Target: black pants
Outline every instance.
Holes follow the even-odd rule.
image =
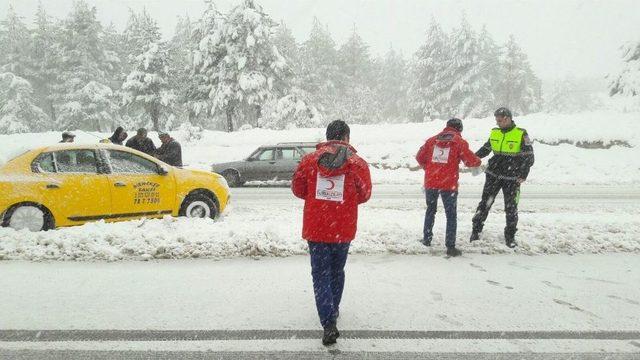
[[[518,216],[518,205],[520,190],[520,184],[515,180],[500,179],[487,173],[483,191],[482,197],[472,221],[474,232],[481,232],[483,228],[484,224],[495,198],[500,190],[502,190],[505,204],[506,226],[504,231],[505,239],[513,239],[517,230]]]

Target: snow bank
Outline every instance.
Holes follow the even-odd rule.
[[[302,255],[307,253],[306,243],[301,240],[302,202],[292,197],[272,199],[272,192],[258,199],[237,198],[220,220],[173,218],[150,220],[139,220],[113,224],[98,222],[82,226],[35,233],[0,228],[0,259],[106,261],[128,260],[253,257]],[[517,253],[530,255],[623,252],[640,253],[640,208],[633,203],[604,203],[599,207],[587,206],[597,201],[579,202],[527,199],[521,203]],[[361,207],[356,241],[352,243],[351,252],[358,254],[382,254],[386,253],[444,255],[444,215],[441,210],[435,220],[433,248],[427,248],[418,242],[421,237],[424,212],[424,202],[417,194],[415,199],[396,199],[376,196],[375,192],[370,202]],[[459,199],[458,247],[465,253],[497,254],[515,252],[505,247],[503,238],[504,216],[500,206],[496,206],[485,226],[482,239],[472,244],[468,242],[471,220],[478,198]]]

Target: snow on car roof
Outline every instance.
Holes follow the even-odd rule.
[[[0,153],[0,166],[1,166],[19,156],[33,149],[30,149],[32,148],[25,146],[21,146],[23,147],[17,147],[13,148],[5,153]]]

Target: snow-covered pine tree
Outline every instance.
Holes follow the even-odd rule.
[[[96,7],[90,8],[84,0],[79,0],[74,3],[73,9],[63,24],[62,34],[60,71],[53,87],[54,104],[57,114],[57,128],[80,129],[99,131],[109,131],[116,121],[118,108],[114,100],[113,90],[109,86],[108,73],[110,66],[101,41],[102,29],[96,18]]]
[[[376,101],[377,98],[373,89],[373,81],[375,77],[373,73],[373,65],[369,53],[368,46],[362,39],[354,28],[350,37],[340,48],[338,52],[338,60],[340,77],[338,79],[338,84],[337,115],[342,118],[354,123],[374,123],[380,121],[380,107]]]
[[[410,77],[407,94],[410,119],[414,121],[428,121],[448,116],[444,96],[447,85],[451,80],[446,72],[447,64],[450,59],[450,53],[448,36],[443,31],[433,17],[426,34],[425,42],[414,55],[409,68]]]
[[[195,42],[193,34],[194,30],[194,25],[189,17],[186,15],[178,17],[178,21],[175,28],[174,35],[168,43],[169,66],[171,70],[169,74],[169,82],[176,95],[176,112],[180,116],[175,120],[180,123],[187,121],[192,124],[205,125],[204,117],[199,118],[191,108],[190,103],[191,88],[194,84],[195,79],[192,75],[193,57],[193,53],[198,44]]]
[[[291,31],[282,21],[274,31],[273,42],[279,52],[285,59],[287,66],[280,77],[276,79],[274,85],[279,97],[272,99],[265,104],[263,126],[267,128],[280,129],[295,127],[316,127],[322,125],[323,117],[312,104],[311,95],[303,89],[302,66],[300,49]]]
[[[527,56],[521,49],[517,43],[513,35],[511,35],[506,45],[501,59],[500,74],[501,81],[496,88],[496,108],[500,106],[506,106],[515,114],[521,115],[537,111],[541,108],[542,98],[541,82],[536,76],[530,66]]]
[[[372,71],[372,64],[369,52],[369,48],[357,32],[355,26],[350,36],[346,42],[342,45],[338,51],[338,61],[340,73],[344,76],[344,82],[339,85],[343,88],[347,87],[354,82],[366,86],[370,86],[373,80]]]
[[[205,48],[213,46],[214,54],[221,44],[224,57],[213,61],[217,63],[216,70],[212,74],[216,79],[216,83],[210,94],[214,111],[222,111],[226,116],[227,131],[234,131],[234,116],[241,113],[245,119],[253,120],[258,124],[261,117],[262,108],[265,102],[279,95],[274,87],[275,81],[281,76],[287,67],[285,59],[281,56],[272,40],[273,31],[276,24],[254,0],[244,0],[232,9],[222,27],[222,42],[215,41],[209,44],[205,44]],[[196,66],[206,65],[210,59],[206,56],[196,55]],[[201,43],[200,51],[204,50]]]
[[[333,118],[337,116],[336,113],[335,102],[338,96],[337,92],[339,72],[338,67],[338,57],[335,43],[327,29],[322,25],[318,19],[314,17],[309,39],[302,44],[301,49],[301,71],[300,76],[302,89],[306,91],[310,96],[312,104],[327,118]]]
[[[30,32],[22,20],[16,13],[10,4],[7,12],[6,17],[0,24],[0,49],[2,52],[0,55],[0,72],[10,72],[18,76],[23,77],[30,75],[26,65],[28,56],[28,51],[30,47]]]
[[[138,64],[136,69],[131,72],[122,86],[123,103],[127,106],[144,110],[153,125],[154,130],[161,131],[160,120],[161,116],[172,112],[172,106],[175,99],[175,95],[168,82],[169,77],[168,54],[164,44],[160,43],[150,45],[145,53],[137,57]]]
[[[451,52],[446,73],[449,85],[444,97],[447,111],[443,113],[444,117],[481,117],[489,115],[487,109],[489,108],[487,104],[495,103],[490,81],[485,70],[488,65],[481,55],[479,43],[475,33],[464,16],[463,17],[458,28],[454,29],[450,39]]]
[[[298,87],[293,87],[288,90],[286,95],[268,102],[265,107],[264,127],[272,129],[300,128],[305,127],[318,127],[323,125],[323,117],[311,103],[308,93]]]
[[[380,62],[375,91],[377,95],[379,105],[381,109],[381,118],[387,121],[396,122],[406,119],[407,115],[408,100],[407,93],[408,81],[407,64],[402,54],[390,47],[384,58]]]
[[[128,55],[122,45],[123,43],[123,35],[117,31],[114,24],[110,23],[107,27],[104,28],[102,36],[107,63],[109,64],[108,78],[110,83],[110,87],[116,89],[120,88],[127,75],[124,71],[128,68],[127,64],[128,60]]]
[[[206,118],[217,114],[211,96],[220,81],[218,66],[226,54],[224,30],[225,16],[217,10],[213,1],[206,1],[207,7],[201,19],[195,24],[192,33],[192,38],[195,43],[196,49],[193,53],[192,72],[191,79],[186,89],[185,104],[190,114],[190,121],[205,122]]]
[[[28,66],[32,73],[29,79],[33,87],[35,99],[39,106],[47,112],[51,121],[55,123],[56,118],[52,100],[52,85],[56,80],[59,70],[60,60],[60,29],[58,24],[54,23],[44,9],[41,2],[39,2],[34,23],[34,28],[32,32],[32,42],[29,53]]]
[[[489,32],[487,30],[486,26],[483,26],[478,36],[479,56],[482,60],[483,66],[482,70],[483,76],[487,81],[490,87],[488,90],[492,95],[492,101],[485,103],[482,112],[488,115],[492,113],[497,107],[495,103],[497,97],[496,92],[497,86],[500,82],[501,78],[500,69],[500,64],[501,48],[496,43]]]
[[[0,73],[0,134],[7,134],[29,132],[39,132],[51,129],[49,119],[45,112],[35,104],[32,96],[33,90],[29,82],[23,78],[8,72],[6,73]]]
[[[273,43],[278,49],[280,53],[287,61],[287,63],[294,74],[300,74],[301,70],[301,58],[300,49],[291,31],[282,20],[275,30],[273,38]]]
[[[613,78],[609,86],[610,96],[618,95],[629,96],[633,96],[640,95],[640,41],[634,43],[630,42],[622,46],[622,61],[624,62],[623,67],[619,74]]]
[[[141,12],[137,13],[132,10],[130,12],[128,21],[122,36],[124,41],[123,48],[128,56],[128,68],[124,69],[126,75],[137,66],[137,57],[147,51],[150,45],[159,42],[161,38],[160,30],[156,21],[150,16],[145,7]]]

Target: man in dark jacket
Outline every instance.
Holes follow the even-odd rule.
[[[143,128],[137,129],[137,134],[126,142],[126,146],[137,150],[153,156],[154,152],[156,151],[156,147],[151,139],[147,137],[147,129]]]
[[[58,143],[73,143],[75,138],[75,134],[66,131],[62,133],[62,140]]]
[[[512,119],[512,112],[508,109],[503,107],[496,110],[494,114],[498,127],[493,129],[487,142],[475,153],[481,158],[485,157],[493,151],[494,155],[489,161],[486,171],[486,179],[481,200],[472,221],[473,225],[470,241],[478,240],[489,211],[499,191],[502,190],[505,204],[506,224],[504,232],[506,246],[512,248],[516,246],[515,235],[517,230],[518,214],[517,208],[520,194],[520,185],[525,181],[534,162],[534,156],[532,144],[526,130],[516,126]]]
[[[356,150],[349,144],[351,130],[343,120],[336,120],[329,124],[326,131],[327,142],[318,144],[315,152],[305,155],[293,175],[292,190],[295,196],[305,200],[303,219],[302,237],[308,242],[311,261],[312,273],[316,306],[324,332],[322,341],[324,345],[334,344],[339,336],[337,321],[345,277],[344,268],[347,258],[350,243],[355,237],[357,227],[358,205],[369,200],[372,187],[368,164],[356,154]]]
[[[437,209],[437,200],[440,195],[444,206],[446,215],[446,238],[447,256],[458,256],[462,253],[455,247],[457,226],[457,203],[459,171],[459,164],[461,160],[467,167],[477,167],[481,165],[481,160],[469,149],[469,145],[461,136],[463,125],[461,119],[453,118],[448,120],[446,128],[437,135],[429,138],[419,150],[416,156],[417,163],[425,170],[424,184],[427,207],[425,215],[422,243],[427,246],[431,246],[433,226]]]
[[[159,133],[159,138],[162,144],[155,152],[155,157],[164,162],[170,165],[178,167],[182,167],[181,145],[166,132]]]
[[[119,145],[123,145],[124,139],[125,141],[128,136],[128,135],[122,126],[118,126],[110,138],[104,139],[99,142],[104,143],[111,143]]]

